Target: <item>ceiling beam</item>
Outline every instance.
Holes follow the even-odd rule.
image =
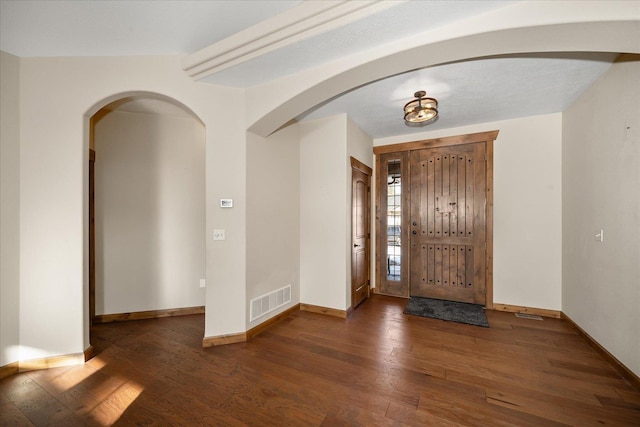
[[[300,41],[343,26],[354,21],[373,14],[398,4],[400,1],[380,0],[356,1],[339,0],[341,1],[306,1],[297,6],[194,53],[186,57],[183,63],[183,68],[188,75],[198,80],[239,64]]]

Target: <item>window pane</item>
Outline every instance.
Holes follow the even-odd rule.
[[[387,280],[399,281],[401,277],[401,219],[402,215],[401,192],[401,173],[400,160],[392,160],[387,163]]]

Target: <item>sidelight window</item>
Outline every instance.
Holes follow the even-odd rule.
[[[387,203],[386,210],[387,236],[386,240],[387,244],[387,280],[398,281],[401,279],[401,266],[402,262],[401,255],[402,199],[402,189],[401,162],[398,158],[397,160],[390,160],[387,164]]]

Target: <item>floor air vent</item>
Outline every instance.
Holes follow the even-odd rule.
[[[252,321],[275,310],[280,307],[291,302],[291,285],[287,285],[287,286],[264,295],[255,298],[250,301],[250,321]]]
[[[528,319],[533,320],[543,320],[543,318],[541,316],[523,313],[515,313],[515,315],[516,317]]]

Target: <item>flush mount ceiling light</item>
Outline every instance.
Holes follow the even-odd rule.
[[[425,97],[426,93],[425,91],[419,91],[414,93],[415,99],[409,102],[404,107],[404,113],[405,111],[404,119],[408,124],[423,123],[435,119],[438,115],[438,103],[435,98]]]

